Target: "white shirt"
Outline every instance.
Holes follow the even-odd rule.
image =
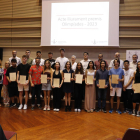
[[[114,60],[115,59],[111,60],[110,65],[109,63],[109,68],[113,68],[114,66]],[[120,60],[120,66],[119,67],[123,69],[124,68],[123,61],[124,60]]]
[[[77,64],[75,61],[73,65],[72,63],[72,70],[75,71]]]
[[[84,73],[87,68],[89,61],[91,61],[89,58],[87,61],[83,60],[80,61],[82,64],[84,71]]]
[[[57,62],[61,63],[60,64],[60,70],[64,70],[65,69],[65,65],[68,60],[69,62],[69,59],[65,57],[61,58],[63,57],[60,57],[56,58],[55,64]]]
[[[124,86],[127,85],[128,81],[129,83],[130,78],[134,76],[134,71],[131,69],[127,70],[127,72],[124,68],[124,75],[125,73],[124,78]],[[131,83],[126,89],[132,89],[132,85],[133,79]]]
[[[45,60],[41,58],[40,61],[40,66],[43,66],[44,64],[44,62]],[[36,65],[35,58],[32,63],[32,65]]]
[[[130,64],[129,68],[135,71],[136,71],[137,67],[137,63],[130,62]]]
[[[17,65],[16,63],[17,67],[21,62],[21,59],[20,58],[16,56],[15,58],[11,57],[9,59],[10,65],[12,65],[11,62],[12,59],[16,59],[17,61]]]

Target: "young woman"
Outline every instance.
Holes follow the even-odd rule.
[[[58,62],[56,62],[54,67],[54,71],[53,69],[51,76],[52,80],[51,78],[51,84],[53,92],[53,107],[54,109],[53,110],[58,112],[60,108],[61,98],[61,87],[63,83],[62,76],[62,71],[60,69],[60,63]],[[54,87],[53,82],[54,79],[55,81],[55,78],[59,79],[59,87]]]
[[[73,80],[76,80],[76,75],[78,74],[82,74],[83,76],[82,84],[75,83],[74,87],[75,85],[75,112],[78,112],[76,111],[81,112],[82,97],[83,90],[84,78],[84,74],[83,67],[81,62],[78,62],[76,67],[75,74],[75,79]]]
[[[133,96],[132,100],[133,104],[133,111],[132,115],[135,115],[139,117],[140,115],[140,93],[134,93]],[[140,83],[140,60],[137,64],[137,68],[135,72],[134,73],[134,78],[132,86],[133,91],[134,89],[133,85],[136,83]],[[139,103],[139,107],[137,113],[136,112],[135,107],[136,109],[136,103]]]
[[[63,91],[65,94],[65,112],[67,112],[67,110],[71,111],[70,102],[71,104],[71,94],[73,91],[73,86],[72,82],[68,83],[64,82],[63,87]],[[64,80],[64,73],[70,73],[71,77],[71,79],[69,80],[73,81],[73,74],[74,72],[71,68],[71,63],[68,61],[67,60],[65,67],[64,71],[63,69],[63,74],[62,75]]]
[[[8,86],[8,81],[6,77],[6,74],[7,70],[10,66],[10,62],[8,61],[6,61],[5,64],[4,72],[3,81],[3,102],[6,108],[7,106],[8,108],[9,104],[10,98],[9,99]]]
[[[43,110],[46,111],[46,110],[50,111],[50,98],[51,84],[51,75],[52,71],[51,64],[49,60],[45,60],[44,64],[43,73],[43,74],[47,75],[47,83],[43,83],[42,85],[42,89],[44,93],[44,98],[45,106]],[[48,95],[48,99],[47,97]]]
[[[3,74],[2,61],[0,59],[0,101],[1,101],[1,92],[3,84]],[[0,106],[1,106],[1,102],[0,102]]]
[[[88,112],[93,112],[95,108],[96,104],[96,95],[95,80],[96,70],[94,70],[94,62],[92,61],[90,61],[88,65],[87,69],[85,73],[86,77],[86,81],[85,84],[86,82],[85,89],[85,110]],[[93,83],[92,85],[88,83],[87,82],[87,76],[93,76]]]

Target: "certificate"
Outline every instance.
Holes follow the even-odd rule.
[[[135,83],[137,84],[133,84],[133,88],[135,89],[134,93],[140,93],[140,83]]]
[[[54,78],[53,81],[53,86],[59,88],[60,84],[60,79],[58,78]]]
[[[47,75],[41,74],[41,83],[47,83]]]
[[[99,83],[100,87],[98,88],[104,89],[105,87],[105,79],[99,79]]]
[[[88,74],[87,79],[87,83],[89,84],[93,84],[93,76],[89,76]]]
[[[64,73],[64,82],[70,83],[71,82],[70,77],[71,79],[71,73]]]
[[[119,80],[119,75],[112,75],[112,84],[118,84],[119,83],[118,78]]]
[[[24,75],[20,75],[20,84],[25,84],[26,82],[26,76]]]
[[[83,76],[82,74],[76,74],[76,79],[75,83],[80,84],[82,84]]]
[[[12,72],[14,73],[10,73],[10,81],[15,81],[16,79],[16,72]]]

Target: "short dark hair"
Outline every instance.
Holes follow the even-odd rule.
[[[48,52],[48,54],[54,54],[52,52]]]
[[[27,58],[27,56],[25,55],[23,55],[22,58]]]
[[[17,63],[17,60],[16,59],[12,59],[11,62],[12,62],[15,63],[13,62]]]
[[[127,60],[125,60],[124,63],[127,62],[129,65],[129,61]]]
[[[94,64],[94,62],[92,61],[89,61],[87,69],[88,69],[91,67],[89,66],[90,62],[92,62],[93,66],[92,69],[93,67],[93,71],[95,69]]]
[[[41,60],[40,59],[39,57],[36,57],[35,60],[37,59]]]
[[[114,62],[114,66],[115,66],[115,62],[116,60],[119,64],[120,67],[120,60],[118,59],[114,59],[113,64]]]
[[[90,54],[88,52],[84,52],[83,55],[86,53],[88,55]]]
[[[101,54],[103,58],[103,54],[101,53],[99,53],[98,56]]]
[[[30,52],[32,51],[29,50],[25,50]]]
[[[60,48],[59,50],[60,52],[63,51],[65,52],[65,49],[64,48]]]
[[[41,51],[37,51],[36,53],[41,53]]]
[[[100,69],[101,67],[101,63],[104,62],[105,64],[105,69],[106,67],[106,61],[105,60],[101,60],[100,65]]]

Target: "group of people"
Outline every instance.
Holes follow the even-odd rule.
[[[97,112],[102,111],[106,114],[106,98],[108,86],[110,89],[110,98],[111,108],[108,113],[113,113],[113,105],[115,93],[117,97],[117,108],[116,112],[119,114],[123,114],[120,110],[120,97],[123,96],[124,102],[124,113],[128,112],[128,113],[133,115],[140,116],[140,93],[134,93],[135,90],[133,85],[140,82],[140,62],[137,62],[138,57],[135,53],[132,57],[134,62],[129,62],[128,60],[122,61],[118,52],[115,53],[115,57],[108,66],[107,61],[103,59],[103,54],[100,53],[98,56],[98,60],[94,62],[90,60],[88,52],[84,52],[83,55],[84,59],[77,63],[76,62],[76,56],[72,54],[71,62],[65,56],[65,49],[61,48],[60,50],[60,57],[56,58],[56,60],[53,59],[53,53],[51,52],[48,53],[48,59],[45,60],[41,58],[43,54],[39,51],[36,52],[36,58],[34,59],[30,58],[30,50],[26,50],[25,55],[22,56],[22,61],[17,55],[16,57],[17,53],[14,49],[12,52],[12,57],[8,59],[10,60],[5,62],[5,68],[3,69],[0,61],[0,92],[3,86],[3,102],[7,107],[9,104],[10,108],[16,106],[20,109],[27,109],[28,100],[29,92],[31,92],[31,110],[35,110],[35,96],[37,99],[37,105],[39,109],[42,109],[40,101],[40,95],[43,90],[44,102],[45,105],[43,111],[50,110],[50,105],[51,91],[53,94],[53,111],[59,111],[61,107],[61,100],[63,96],[65,100],[65,111],[71,111],[71,97],[74,96],[75,102],[75,107],[74,112],[81,112],[82,99],[84,98],[84,108],[87,112],[91,112],[95,111]],[[41,75],[47,75],[47,83],[41,83]],[[76,78],[79,75],[83,75],[82,83],[76,83]],[[21,85],[20,81],[20,76],[26,76],[26,83]],[[66,72],[70,74],[70,82],[65,82],[65,76]],[[118,83],[113,83],[112,80],[113,75],[117,75],[119,77],[117,79]],[[10,73],[16,73],[15,81],[10,80]],[[59,80],[59,87],[55,87],[53,83],[55,78]],[[93,76],[93,84],[88,83],[88,76]],[[101,86],[100,81],[102,80],[106,81],[104,87],[99,87]],[[96,107],[96,91],[98,96],[98,107]],[[25,93],[25,103],[23,106],[23,93]],[[139,103],[139,107],[136,111],[136,103]],[[15,97],[17,102],[15,104]]]

